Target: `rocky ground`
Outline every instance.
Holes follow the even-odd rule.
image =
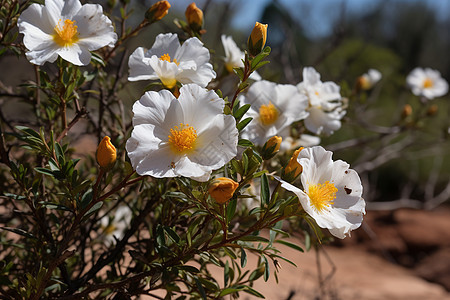
[[[352,237],[331,246],[326,246],[323,251],[312,251],[302,254],[286,247],[282,249],[283,256],[293,260],[299,268],[283,263],[279,275],[279,284],[272,278],[266,283],[262,281],[256,283],[254,288],[266,295],[266,299],[290,299],[294,300],[307,299],[360,299],[367,300],[384,299],[388,300],[415,299],[440,300],[450,299],[450,209],[443,208],[431,212],[411,210],[400,210],[392,212],[368,212],[363,227],[353,233]],[[242,294],[242,299],[256,299],[249,296]],[[321,272],[322,284],[319,278],[319,264]],[[257,263],[254,257],[251,263]]]

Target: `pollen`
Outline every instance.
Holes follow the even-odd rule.
[[[423,87],[425,88],[429,88],[433,87],[434,83],[433,82],[430,78],[426,78],[423,83]]]
[[[334,204],[334,200],[336,197],[336,193],[338,190],[333,184],[327,181],[322,184],[310,185],[307,192],[312,204],[316,211],[321,212],[325,209],[329,207],[330,205]]]
[[[178,67],[179,63],[176,59],[174,59],[171,61],[171,58],[169,54],[167,53],[163,55],[160,58],[160,60],[166,61],[175,63]]]
[[[53,34],[53,38],[55,42],[59,45],[63,47],[68,46],[70,46],[78,41],[78,37],[77,26],[73,24],[76,22],[68,19],[63,22],[62,24],[61,19],[60,19],[54,29],[55,33]]]
[[[195,145],[195,142],[197,138],[197,134],[195,129],[187,124],[180,123],[180,126],[174,126],[174,128],[170,129],[170,134],[168,138],[174,152],[180,153],[187,152],[193,149]]]
[[[275,106],[271,103],[267,104],[269,105],[261,105],[259,112],[261,123],[264,125],[270,125],[276,122],[278,118],[279,114],[279,113]]]

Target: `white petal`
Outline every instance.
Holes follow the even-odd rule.
[[[150,91],[146,92],[133,106],[133,111],[134,115],[133,120],[133,127],[141,124],[150,124],[157,125],[161,126],[164,122],[166,115],[172,100],[176,98],[167,90],[163,90],[159,92]]]
[[[58,57],[58,53],[57,52],[59,48],[56,48],[55,44],[52,43],[49,47],[39,50],[35,50],[26,52],[26,56],[29,61],[34,64],[38,65],[42,65],[47,61],[51,63],[55,61]]]
[[[46,0],[43,9],[43,14],[47,16],[49,22],[52,26],[52,28],[54,28],[62,18],[62,11],[65,4],[65,0]],[[76,0],[71,0],[74,1],[78,1]]]
[[[156,38],[155,42],[149,51],[145,54],[147,56],[145,57],[150,57],[154,55],[156,55],[158,58],[165,54],[168,54],[172,60],[176,57],[175,53],[180,47],[180,42],[179,42],[177,34],[167,33],[169,34],[159,34]]]
[[[97,4],[85,4],[76,14],[73,19],[78,27],[79,37],[80,39],[78,43],[86,47],[91,51],[107,46],[113,47],[117,40],[117,35],[114,31],[114,28],[110,19],[103,14],[103,11],[101,6]]]
[[[210,81],[216,77],[216,73],[215,73],[211,64],[207,63],[202,65],[195,68],[183,69],[177,76],[178,81],[184,84],[193,83],[197,84],[202,87],[206,87]]]
[[[60,47],[57,51],[58,55],[60,56],[67,61],[79,66],[88,65],[90,62],[91,58],[91,54],[88,49],[77,44],[73,44],[69,47]]]
[[[320,133],[331,134],[342,126],[341,125],[340,119],[345,115],[345,111],[339,112],[335,112],[327,113],[318,108],[313,107],[309,109],[309,115],[304,121],[306,128],[310,131],[315,134],[322,134]]]
[[[182,108],[184,116],[183,121],[189,124],[195,128],[197,132],[201,131],[212,122],[212,116],[222,115],[225,104],[224,100],[217,95],[214,91],[205,89],[195,84],[188,84],[182,86],[180,90],[179,102]]]
[[[166,85],[172,83],[172,81],[177,79],[177,74],[179,73],[179,69],[176,63],[165,61],[154,55],[150,58],[149,62],[151,67],[155,72],[155,73],[162,82],[162,83]]]
[[[320,79],[320,74],[312,67],[305,67],[303,70],[303,82],[308,86],[317,84],[321,82]]]
[[[51,34],[54,32],[54,28],[55,24],[51,23],[47,15],[44,11],[44,6],[37,4],[31,4],[27,9],[23,11],[18,20],[19,31],[22,33],[27,34],[23,31],[26,31],[26,27],[32,26],[43,32],[47,34]]]
[[[198,39],[194,37],[195,38],[190,38],[184,42],[182,46],[178,48],[175,54],[175,58],[179,61],[194,61],[199,67],[209,62],[210,56],[208,48],[203,47],[203,43]]]
[[[150,65],[150,59],[145,59],[145,51],[143,47],[139,47],[130,55],[128,64],[129,68],[129,74],[128,81],[149,80],[153,80],[158,79],[158,77],[153,69]]]
[[[198,137],[197,139],[199,147],[193,154],[188,154],[191,160],[203,166],[207,166],[210,170],[219,168],[236,156],[237,152],[238,133],[235,121],[233,117],[228,115],[217,115],[210,123],[209,127],[198,133]]]

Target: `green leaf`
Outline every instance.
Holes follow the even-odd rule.
[[[299,246],[290,242],[283,240],[276,240],[275,243],[283,244],[284,245],[301,252],[304,252],[304,250]]]
[[[55,175],[53,171],[45,168],[39,167],[34,168],[35,171],[39,173],[53,177],[55,177]]]
[[[264,203],[269,204],[270,200],[270,191],[269,187],[268,178],[266,174],[264,173],[261,177],[261,202]]]
[[[227,204],[227,209],[226,214],[228,222],[234,217],[236,211],[237,203],[237,198],[235,197],[229,201],[228,206]]]
[[[242,106],[233,113],[233,117],[234,116],[236,120],[240,120],[245,113],[250,109],[251,105],[249,104],[245,104]]]
[[[252,142],[246,139],[239,139],[238,144],[238,146],[245,147],[252,147],[255,145]]]
[[[266,281],[267,282],[269,278],[270,274],[270,269],[269,264],[267,258],[263,255],[262,254],[262,259],[265,267],[264,272],[264,281]]]
[[[178,269],[186,271],[190,273],[200,273],[200,270],[195,267],[187,265],[183,265],[181,266],[177,266]]]
[[[167,226],[164,226],[164,230],[172,240],[176,243],[178,243],[180,240],[180,238],[176,232],[171,228]]]
[[[246,127],[252,120],[254,118],[248,117],[246,118],[237,124],[236,129],[237,127],[238,131],[240,131]]]
[[[247,256],[245,251],[243,247],[241,247],[241,266],[243,269],[246,265],[247,261]]]
[[[269,241],[269,240],[263,237],[254,235],[246,235],[248,236],[244,236],[239,239],[241,241],[246,241],[263,242],[268,243]]]
[[[18,228],[4,227],[0,227],[1,229],[15,233],[25,237],[33,239],[38,239],[35,236],[30,233],[29,233],[26,231]]]
[[[103,203],[104,202],[99,202],[97,203],[90,208],[87,213],[83,216],[83,220],[85,220],[91,215],[97,211],[102,207]]]
[[[245,286],[242,286],[238,287],[230,287],[222,290],[218,296],[218,297],[222,297],[227,295],[241,291],[245,289]]]
[[[207,300],[206,294],[204,289],[202,285],[196,276],[195,278],[194,276],[194,279],[198,288],[199,291],[202,298],[202,299]]]
[[[243,291],[247,293],[260,298],[265,299],[265,297],[260,293],[252,288],[248,286],[246,286],[246,287]]]

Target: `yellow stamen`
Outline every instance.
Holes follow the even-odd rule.
[[[117,228],[115,225],[112,224],[108,226],[104,229],[104,233],[107,235],[109,235],[113,233]]]
[[[430,78],[426,78],[423,83],[423,87],[425,88],[429,88],[433,87],[434,83],[433,82]]]
[[[195,142],[197,138],[196,130],[188,124],[184,125],[183,123],[180,123],[180,127],[176,126],[170,130],[170,134],[168,138],[174,152],[187,152],[193,149],[195,145]]]
[[[324,182],[326,183],[314,185],[309,185],[307,193],[310,199],[312,204],[316,210],[316,211],[320,212],[327,208],[334,203],[334,199],[336,198],[336,193],[338,190],[334,185],[328,181]]]
[[[167,54],[162,55],[160,58],[160,60],[171,62],[171,58],[169,54],[165,53]],[[176,64],[178,67],[179,63],[176,59],[172,59],[174,60],[172,62]]]
[[[269,105],[261,105],[259,112],[261,123],[264,125],[270,125],[276,122],[278,118],[279,114],[279,113],[275,106],[271,103],[267,104]]]
[[[73,24],[76,22],[68,19],[64,21],[64,25],[61,25],[61,19],[60,19],[54,29],[55,33],[53,34],[53,38],[55,42],[59,45],[63,47],[68,46],[70,46],[75,43],[79,40],[77,30],[77,26]]]

